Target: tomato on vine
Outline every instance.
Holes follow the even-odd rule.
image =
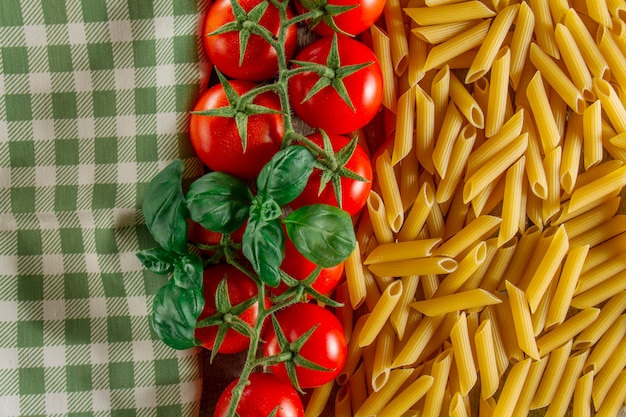
[[[311,10],[319,10],[324,13],[318,18],[310,22],[313,31],[322,36],[331,36],[335,31],[353,36],[357,35],[371,27],[382,14],[385,4],[385,0],[299,0],[295,2],[296,11],[301,14]]]
[[[204,46],[211,61],[219,70],[230,77],[242,80],[255,81],[262,81],[273,77],[278,71],[277,53],[274,47],[259,35],[255,33],[255,28],[249,23],[258,23],[273,36],[277,36],[281,23],[279,11],[270,1],[254,0],[238,0],[238,2],[227,0],[217,0],[210,8],[207,14],[204,27]],[[286,59],[290,58],[296,49],[297,31],[296,25],[291,25],[287,30],[284,48]],[[288,7],[287,12],[288,19],[292,16],[292,11]]]
[[[266,91],[253,98],[245,95],[257,85],[246,81],[234,80],[224,81],[212,87],[201,96],[194,107],[190,120],[190,137],[193,148],[200,159],[213,171],[221,171],[243,179],[255,178],[262,168],[280,148],[284,132],[283,118],[279,98],[274,92]]]
[[[289,99],[296,115],[309,125],[327,132],[339,134],[351,132],[365,125],[372,120],[377,113],[382,102],[383,85],[381,68],[374,53],[362,43],[342,35],[332,37],[322,38],[310,44],[300,51],[294,60],[294,68],[302,67],[309,70],[292,75],[288,83]]]
[[[338,319],[328,310],[316,304],[306,303],[297,303],[284,308],[275,314],[273,326],[269,327],[265,334],[264,355],[268,357],[281,354],[287,354],[288,360],[269,366],[271,372],[283,381],[291,381],[296,386],[302,388],[310,388],[320,386],[334,379],[341,371],[346,361],[347,347],[343,328]]]
[[[256,372],[249,375],[249,384],[245,388],[236,409],[238,415],[249,417],[268,417],[275,410],[277,410],[274,417],[304,417],[304,408],[299,395],[296,391],[289,383],[285,383],[269,373]],[[224,391],[219,398],[214,413],[214,417],[226,417],[233,395],[233,390],[240,380],[235,380]]]
[[[203,275],[205,306],[198,319],[199,324],[206,319],[212,318],[211,325],[196,328],[195,336],[206,349],[213,350],[217,339],[219,344],[217,352],[228,354],[237,353],[247,350],[250,344],[250,338],[243,326],[253,327],[258,317],[257,285],[252,279],[232,265],[226,264],[219,264],[205,270]],[[266,297],[265,302],[266,307],[270,307],[270,301]],[[227,299],[222,298],[227,294]]]
[[[315,133],[306,137],[314,143],[328,151],[329,160],[320,159],[303,192],[290,205],[295,208],[307,205],[321,203],[340,207],[352,216],[356,214],[364,207],[370,192],[373,178],[371,161],[364,148],[355,139],[351,140],[343,135]]]

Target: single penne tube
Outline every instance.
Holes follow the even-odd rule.
[[[592,248],[587,255],[581,272],[584,273],[596,267],[613,258],[622,254],[626,251],[626,234],[620,234],[607,240],[603,243]]]
[[[450,99],[449,97],[450,77],[450,66],[445,65],[435,73],[431,82],[430,89],[430,95],[433,102],[434,116],[435,120],[434,127],[434,132],[440,132]],[[428,169],[426,170],[433,175],[434,173],[434,168],[431,173]],[[430,164],[432,165],[432,160]]]
[[[527,86],[526,93],[531,110],[534,117],[538,134],[542,146],[543,154],[547,153],[553,149],[559,144],[560,136],[557,126],[550,107],[548,96],[544,87],[542,73],[537,71]]]
[[[561,189],[559,171],[561,163],[562,148],[558,146],[546,154],[543,163],[547,181],[547,195],[542,205],[542,218],[545,223],[550,222],[552,218],[558,214],[561,210],[560,201]]]
[[[573,111],[580,114],[585,110],[586,104],[581,92],[576,87],[570,79],[553,60],[547,53],[543,51],[539,45],[532,43],[530,47],[530,60],[548,83],[567,104]]]
[[[556,59],[560,58],[559,50],[556,44],[554,33],[554,23],[550,11],[549,0],[530,0],[529,4],[536,18],[534,31],[537,42],[541,48]]]
[[[420,312],[427,316],[433,317],[457,311],[464,310],[496,304],[502,301],[485,290],[479,289],[474,289],[462,292],[429,299],[412,302],[411,306]]]
[[[607,62],[612,75],[620,86],[626,85],[626,59],[623,54],[614,38],[610,28],[605,26],[600,26],[597,33],[596,38],[600,51]],[[603,2],[596,2],[599,4],[607,4]]]
[[[531,358],[527,358],[513,365],[503,385],[502,392],[494,410],[494,415],[499,416],[512,415],[515,409],[515,406],[520,396],[530,369],[531,363]]]
[[[332,379],[331,381],[313,389],[309,400],[305,408],[304,417],[319,417],[323,412],[330,398],[331,393],[335,383]]]
[[[526,152],[526,168],[531,194],[542,200],[547,198],[547,180],[543,165],[540,141],[536,127],[529,111],[523,113],[523,129],[528,135],[528,144]],[[531,196],[529,196],[529,201]]]
[[[558,277],[562,268],[559,268],[555,274],[555,276],[552,280],[550,285],[546,293],[542,298],[536,312],[532,316],[532,320],[534,335],[537,337],[544,332],[545,328],[545,324],[547,316],[547,312],[550,304],[553,302],[554,296],[558,282]]]
[[[448,348],[436,356],[432,364],[430,373],[433,378],[433,383],[430,390],[426,394],[422,417],[438,417],[442,409],[443,401],[450,371],[453,360],[453,352],[452,348]]]
[[[377,415],[380,417],[394,417],[403,415],[430,390],[433,384],[434,378],[429,375],[422,375],[406,388],[397,394]]]
[[[349,295],[350,302],[353,310],[355,310],[360,307],[365,300],[366,292],[365,282],[363,274],[363,263],[362,265],[360,250],[357,243],[355,248],[348,257],[344,263],[346,279]]]
[[[376,25],[372,25],[370,30],[372,37],[372,49],[380,65],[383,79],[383,92],[382,103],[384,107],[395,113],[397,104],[397,97],[395,73],[391,53],[391,43],[388,34],[386,33]]]
[[[392,368],[396,368],[414,364],[425,348],[429,341],[437,331],[446,316],[428,317],[423,317],[411,335],[403,345],[401,349],[396,356],[392,364]]]
[[[394,143],[391,160],[392,165],[395,165],[406,157],[413,149],[414,140],[413,137],[415,117],[415,90],[410,88],[399,97],[397,107],[396,127],[395,132]]]
[[[555,395],[550,403],[546,412],[546,417],[552,417],[561,416],[565,414],[574,394],[575,386],[590,351],[586,350],[576,352],[567,360],[560,383],[559,384],[558,395]]]
[[[387,287],[376,304],[363,326],[363,328],[359,335],[358,343],[362,347],[370,345],[376,338],[387,321],[390,315],[399,300],[403,288],[400,280],[395,281]]]
[[[584,292],[576,296],[572,300],[571,305],[576,308],[581,309],[589,308],[597,305],[607,300],[622,291],[626,289],[626,271],[623,271]]]
[[[526,62],[535,24],[535,17],[533,12],[527,2],[521,2],[519,8],[510,47],[511,51],[510,76],[513,88],[516,92],[525,62]]]
[[[476,56],[469,69],[465,79],[466,84],[472,83],[486,74],[491,68],[495,58],[503,43],[505,38],[517,15],[519,8],[519,4],[514,4],[503,9],[495,16],[483,43],[482,43]]]
[[[520,239],[516,237],[503,245],[496,248],[496,251],[488,265],[485,273],[480,283],[480,287],[486,291],[493,292],[497,290],[503,280],[505,273],[515,254],[516,249]]]
[[[395,332],[389,321],[382,328],[377,337],[375,343],[376,348],[374,358],[370,385],[375,392],[379,391],[387,383],[390,373],[394,350],[395,338]]]
[[[544,372],[547,366],[549,356],[545,356],[537,361],[532,361],[521,392],[511,417],[520,417],[527,416],[531,407],[531,403],[536,392],[544,376]]]
[[[485,241],[480,241],[469,250],[462,258],[459,262],[457,269],[446,276],[440,283],[432,298],[434,298],[452,294],[459,290],[472,276],[477,271],[487,258],[487,249]]]
[[[357,369],[361,361],[363,349],[358,342],[359,336],[365,323],[369,316],[369,312],[358,318],[352,331],[352,336],[347,346],[346,361],[344,367],[338,375],[336,379],[339,386],[347,384],[353,374]]]
[[[564,18],[565,14],[569,9],[571,7],[568,0],[554,0],[549,2],[550,11],[553,23],[557,24]]]
[[[403,74],[406,70],[408,65],[408,42],[405,31],[403,14],[400,1],[398,0],[389,0],[385,2],[383,14],[387,31],[389,33],[391,53],[395,74],[399,76]]]
[[[467,395],[477,381],[477,373],[471,349],[471,344],[468,331],[466,313],[462,312],[457,320],[450,333],[450,338],[452,345],[456,367],[459,377],[460,391],[463,396]]]
[[[550,102],[551,110],[555,120],[561,138],[564,136],[566,127],[567,119],[571,113],[572,113],[567,104],[564,100],[558,93],[554,88],[550,88]]]
[[[569,73],[573,83],[580,92],[585,100],[592,101],[595,99],[595,95],[592,91],[592,77],[586,64],[582,54],[576,43],[574,38],[568,28],[561,23],[557,23],[555,30],[555,39],[560,52],[561,57]]]
[[[597,417],[610,417],[618,415],[620,409],[625,405],[623,392],[626,391],[626,370],[622,370],[616,379],[615,383],[610,387],[601,406],[596,414]]]
[[[598,316],[600,312],[600,309],[594,308],[590,308],[582,310],[558,326],[546,333],[537,340],[537,346],[541,357],[551,352],[565,343],[581,332],[593,322]]]
[[[598,373],[595,377],[592,392],[592,396],[595,409],[598,410],[602,407],[604,401],[608,393],[619,377],[620,373],[626,366],[626,335],[608,360],[606,364]]]
[[[391,243],[394,239],[394,235],[387,220],[387,214],[384,202],[381,195],[371,189],[367,200],[366,205],[372,228],[375,237],[378,244]]]
[[[574,113],[570,118],[567,126],[563,144],[563,148],[559,176],[561,187],[567,193],[571,193],[577,180],[582,152],[583,146],[583,117]]]
[[[389,379],[387,383],[380,391],[372,393],[354,413],[354,417],[365,417],[377,415],[384,407],[396,394],[402,386],[411,376],[415,372],[415,369],[396,369],[391,371]]]
[[[432,255],[432,251],[440,242],[441,238],[433,238],[429,239],[423,239],[411,241],[405,241],[394,243],[381,244],[372,251],[364,261],[364,265],[369,265],[384,262],[398,261],[402,260],[428,257]]]
[[[517,138],[521,134],[525,115],[524,110],[520,109],[500,128],[498,132],[483,142],[478,148],[473,151],[468,159],[467,175],[470,175],[492,158],[500,151],[510,145],[513,140]]]
[[[622,133],[626,131],[626,110],[620,100],[614,88],[605,80],[595,78],[593,82],[595,93],[602,103],[602,107],[611,123],[615,129],[617,133]]]
[[[451,257],[441,256],[431,256],[433,257],[411,259],[396,261],[376,263],[368,265],[368,269],[373,273],[380,276],[389,276],[398,277],[410,275],[437,274],[448,274],[456,270],[458,266],[458,262]]]
[[[562,324],[566,317],[569,307],[572,298],[586,257],[589,251],[589,245],[585,245],[570,249],[565,260],[564,265],[559,278],[555,294],[551,303],[548,309],[545,325],[547,331],[558,325]]]
[[[519,137],[514,140],[511,145],[501,151],[479,168],[470,176],[466,180],[463,190],[463,198],[466,203],[470,201],[475,197],[491,183],[517,161],[526,151],[528,144],[528,133],[522,133]]]
[[[480,20],[467,20],[455,22],[423,26],[419,26],[410,30],[414,34],[420,39],[432,45],[438,44],[448,40],[453,37],[458,35],[478,24]]]
[[[611,15],[609,11],[608,5],[606,1],[592,1],[586,0],[587,9],[587,13],[590,18],[596,22],[601,26],[605,26],[612,27],[611,19]]]
[[[576,382],[574,390],[572,407],[573,415],[575,417],[591,417],[592,399],[591,395],[592,393],[591,389],[593,385],[594,371],[583,373],[583,374]]]
[[[439,204],[446,202],[452,198],[456,189],[460,182],[466,167],[467,160],[473,148],[476,137],[476,129],[471,125],[467,125],[460,130],[452,148],[447,167],[445,176],[440,182],[436,192],[436,199]]]
[[[509,94],[508,90],[509,86],[510,64],[510,49],[507,45],[499,50],[495,56],[491,70],[491,80],[488,97],[488,101],[485,125],[485,136],[490,137],[500,130],[505,120],[506,104],[509,99]]]
[[[623,342],[623,338],[626,333],[626,315],[622,314],[618,318],[602,336],[591,352],[585,364],[584,372],[588,372],[593,371],[597,374],[605,365],[613,354],[619,343]]]
[[[616,257],[582,274],[579,278],[574,294],[576,296],[591,288],[592,288],[602,283],[608,279],[621,272],[626,270],[626,261],[625,257]]]
[[[474,98],[460,80],[456,76],[453,72],[450,75],[450,89],[449,91],[451,100],[456,103],[459,110],[470,124],[479,129],[484,129],[484,113]]]
[[[484,40],[487,34],[492,19],[488,19],[481,21],[475,26],[433,47],[429,52],[423,70],[428,71],[437,68],[459,55],[479,46]],[[465,18],[460,20],[466,20]]]
[[[415,295],[419,286],[420,279],[420,275],[409,275],[411,276],[402,277],[401,279],[403,287],[403,291],[399,301],[391,314],[390,319],[391,324],[395,331],[399,341],[403,340],[410,314],[412,313],[411,302],[415,300]]]
[[[494,216],[486,215],[482,215],[469,223],[458,233],[433,250],[433,255],[446,256],[456,258],[471,248],[495,231],[499,226],[501,222],[501,218]]]
[[[623,166],[593,181],[588,184],[574,190],[569,201],[568,212],[574,212],[583,207],[588,206],[594,201],[596,201],[621,189],[626,185],[626,166]]]
[[[404,219],[404,210],[398,182],[394,170],[389,152],[385,150],[375,161],[377,176],[381,190],[381,196],[385,206],[387,216],[387,220],[392,231],[395,232],[399,231]]]
[[[428,43],[417,36],[413,36],[409,35],[408,42],[409,52],[408,56],[407,77],[408,85],[413,87],[417,86],[418,82],[422,80],[426,74],[424,70],[424,66],[427,56],[429,47]]]
[[[435,105],[433,100],[419,85],[415,85],[416,116],[419,121],[415,126],[415,148],[418,160],[424,169],[434,175],[434,166],[432,160],[432,154],[434,149],[435,139]]]
[[[410,241],[416,240],[425,224],[429,214],[435,202],[435,197],[433,189],[429,183],[425,182],[422,186],[412,206],[404,223],[397,236],[399,242]]]
[[[449,404],[447,408],[448,410],[447,416],[451,417],[468,417],[467,407],[465,402],[464,397],[461,392],[455,392],[451,399]]]
[[[405,13],[420,26],[426,26],[430,25],[443,24],[476,19],[483,19],[495,16],[495,12],[479,1],[472,0],[456,3],[430,7],[413,7],[404,9]]]
[[[454,101],[450,101],[445,114],[442,127],[437,138],[432,154],[433,165],[441,178],[445,178],[455,141],[460,133],[463,123],[463,119],[457,106]]]
[[[572,7],[566,14],[562,23],[567,27],[581,52],[590,71],[593,76],[602,79],[610,79],[610,72],[608,64],[600,51],[598,46],[586,27],[578,13]]]
[[[530,410],[534,410],[548,406],[553,399],[563,375],[568,359],[572,350],[573,341],[569,340],[564,344],[553,351],[549,356],[548,362],[542,379],[531,402]]]
[[[509,282],[519,287],[522,286],[518,283],[526,281],[526,271],[533,257],[537,255],[538,244],[544,239],[542,231],[536,226],[532,226],[521,235],[513,254],[504,274]],[[505,290],[505,283],[502,281],[499,290]]]
[[[339,388],[335,397],[334,403],[335,417],[351,417],[352,415],[351,398],[349,385],[344,385]]]
[[[492,329],[494,348],[496,358],[496,362],[500,379],[505,373],[509,366],[509,358],[504,345],[504,339],[502,326],[496,312],[494,306],[487,306],[482,312],[480,316],[480,321],[490,320]]]
[[[483,320],[474,334],[474,342],[476,347],[478,367],[481,381],[481,398],[485,399],[493,396],[496,392],[499,386],[500,380],[495,352],[494,339],[491,319]]]
[[[584,167],[586,171],[593,166],[599,164],[603,157],[602,130],[602,108],[600,100],[597,100],[583,111],[583,147]]]
[[[626,291],[615,295],[603,306],[597,320],[586,329],[578,335],[574,342],[574,349],[586,349],[594,346],[603,335],[626,309]]]
[[[488,77],[481,77],[473,83],[473,95],[480,108],[487,109],[490,84],[490,81]]]
[[[507,292],[509,297],[515,332],[520,349],[533,359],[539,360],[539,353],[535,339],[530,311],[524,292],[507,281],[506,286]]]

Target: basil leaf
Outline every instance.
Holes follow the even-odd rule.
[[[174,283],[178,286],[187,289],[197,289],[202,290],[203,286],[203,265],[202,260],[198,255],[191,253],[181,258],[178,263],[176,263],[173,276]]]
[[[247,218],[253,194],[244,182],[228,174],[221,172],[212,172],[203,176],[192,183],[187,194],[187,206],[191,219],[209,230],[221,233],[231,233],[238,229]]]
[[[199,345],[195,337],[195,328],[197,319],[203,309],[204,303],[202,292],[196,289],[187,289],[180,287],[171,280],[165,286],[161,287],[155,296],[153,303],[153,308],[151,318],[151,323],[153,328],[161,340],[167,345],[175,349],[187,349]]]
[[[184,166],[182,160],[175,160],[161,172],[156,175],[150,183],[144,196],[143,205],[143,211],[147,227],[157,243],[165,249],[180,254],[187,254],[187,211],[181,183]]]
[[[298,250],[310,261],[325,268],[334,266],[345,260],[354,249],[356,245],[356,239],[351,218],[348,213],[336,207],[322,204],[304,206],[296,210],[283,220],[288,235]]]
[[[276,219],[269,221],[262,220],[258,214],[250,217],[244,233],[242,249],[245,257],[250,261],[254,270],[263,282],[272,287],[277,287],[280,282],[280,275],[279,268],[284,258],[285,236],[280,221]]]
[[[304,189],[312,172],[315,159],[305,147],[298,145],[288,147],[276,153],[272,159],[262,169],[257,179],[258,194],[265,200],[272,199],[282,206],[290,202],[300,195]]]
[[[136,253],[137,258],[139,259],[144,267],[154,273],[164,275],[171,273],[174,269],[180,257],[178,254],[171,252],[160,247],[156,247],[145,250]]]

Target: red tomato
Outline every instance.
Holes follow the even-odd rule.
[[[304,408],[301,400],[297,392],[291,385],[280,380],[271,374],[258,372],[250,374],[249,379],[249,385],[245,387],[242,395],[236,409],[238,415],[248,417],[267,417],[278,406],[276,417],[300,417],[304,416]],[[230,384],[221,395],[218,400],[214,413],[214,417],[225,417],[232,398],[232,391],[239,380],[237,379]]]
[[[332,86],[327,86],[305,101],[306,96],[320,78],[318,74],[311,72],[306,72],[292,76],[289,81],[288,86],[290,101],[295,112],[303,121],[315,128],[319,128],[329,133],[334,133],[338,134],[351,132],[365,125],[374,118],[382,102],[383,83],[380,66],[373,52],[362,43],[344,36],[337,36],[340,67],[366,63],[372,63],[342,79],[355,110],[346,103]],[[296,60],[326,65],[333,38],[328,37],[317,40],[306,47],[297,55]]]
[[[296,371],[298,382],[301,388],[310,388],[320,386],[334,379],[341,371],[345,363],[347,351],[345,335],[342,326],[336,317],[329,311],[315,304],[307,303],[300,303],[291,305],[280,311],[275,316],[288,341],[293,342],[313,327],[318,326],[299,352],[302,357],[326,368],[331,371],[318,371],[296,366]],[[265,336],[266,342],[263,346],[265,356],[272,356],[281,352],[273,326],[269,326]],[[271,372],[279,378],[285,381],[290,381],[284,363],[270,366]]]
[[[215,295],[219,284],[222,279],[226,278],[230,303],[234,306],[257,296],[258,290],[256,283],[246,275],[230,264],[221,264],[209,268],[204,271],[204,288],[205,306],[197,321],[216,315],[216,308]],[[248,349],[250,338],[230,328],[217,352],[226,354],[242,352]],[[218,330],[218,325],[196,328],[195,337],[200,340],[205,348],[212,350],[214,345],[216,335]],[[258,316],[258,302],[238,316],[250,326],[254,326]],[[268,308],[271,303],[267,297],[265,303]]]
[[[292,277],[301,281],[307,278],[315,269],[316,265],[303,256],[296,248],[293,244],[290,239],[286,239],[285,252],[285,257],[281,265],[281,269]],[[311,287],[323,295],[327,295],[334,289],[341,278],[344,270],[344,263],[342,263],[330,268],[323,268]],[[279,286],[271,291],[277,295],[282,294],[288,287],[282,280]]]
[[[204,45],[211,62],[223,73],[233,78],[251,81],[259,81],[271,78],[277,73],[278,69],[277,53],[273,47],[259,35],[251,35],[248,41],[242,65],[239,65],[240,59],[240,51],[239,30],[229,32],[217,35],[207,36],[209,34],[230,22],[235,21],[230,0],[217,0],[208,11],[204,28]],[[276,7],[269,1],[269,6],[259,21],[261,25],[277,36],[280,28],[280,14]],[[292,56],[296,48],[297,32],[297,27],[293,25],[288,28],[285,44],[286,60]],[[261,0],[239,0],[239,3],[247,13],[261,2]],[[292,12],[288,8],[287,13],[288,18],[292,18]]]
[[[190,120],[190,139],[195,151],[200,159],[212,170],[225,172],[243,179],[253,178],[257,176],[262,168],[280,148],[284,132],[283,118],[281,114],[257,114],[249,117],[247,126],[247,147],[244,151],[234,117],[220,117],[192,114]],[[198,111],[220,108],[230,106],[221,84],[217,84],[204,93],[197,102],[193,110]],[[280,101],[276,94],[269,92],[258,95],[252,103],[273,109],[280,110]],[[228,82],[240,96],[253,88],[255,84],[243,81],[232,80]]]
[[[366,179],[368,181],[360,181],[341,175],[341,207],[352,216],[359,212],[365,205],[371,189],[373,176],[371,162],[369,157],[361,145],[357,144],[354,152],[348,161],[342,167],[353,172]],[[322,178],[322,171],[315,168],[304,190],[290,205],[293,209],[306,205],[319,203],[338,206],[336,195],[332,183],[327,183],[323,191],[319,194],[320,183]],[[329,137],[334,151],[336,152],[347,146],[351,139],[344,136],[330,134]],[[307,137],[317,144],[323,146],[322,134],[316,133]],[[338,168],[337,175],[341,174]]]
[[[345,12],[332,17],[334,23],[338,28],[347,33],[354,36],[364,31],[372,26],[381,15],[385,4],[385,0],[330,0],[326,2],[328,5],[345,6],[349,6],[356,5],[356,7]],[[314,32],[322,36],[332,36],[334,30],[322,21],[312,29]],[[305,1],[297,1],[295,4],[297,12],[302,14],[308,10],[302,3],[308,3]]]
[[[188,230],[189,240],[192,242],[209,246],[217,245],[221,242],[222,234],[217,232],[207,230],[198,223],[188,219]],[[244,223],[241,227],[231,234],[231,238],[233,242],[240,243],[242,242],[243,234],[247,223]]]

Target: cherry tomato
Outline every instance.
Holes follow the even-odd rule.
[[[278,63],[276,50],[265,40],[261,36],[253,34],[249,37],[242,64],[240,66],[240,31],[233,31],[216,35],[208,35],[226,24],[235,21],[231,0],[217,0],[210,8],[207,14],[204,27],[204,46],[211,61],[221,72],[233,78],[251,81],[261,81],[272,77],[278,72]],[[279,31],[280,23],[280,14],[276,7],[269,1],[269,6],[259,21],[261,25],[277,36]],[[285,43],[285,52],[287,60],[292,56],[296,48],[297,32],[297,26],[293,25],[288,28]],[[262,2],[261,0],[238,0],[241,6],[247,13]],[[292,11],[288,9],[287,17],[292,18]]]
[[[225,172],[243,179],[253,178],[257,176],[261,169],[279,149],[284,132],[283,118],[281,114],[258,114],[249,116],[247,127],[247,145],[244,152],[241,139],[234,117],[221,117],[192,114],[190,118],[190,137],[192,145],[199,158],[212,170]],[[225,107],[229,104],[222,85],[218,84],[208,90],[200,97],[193,110],[200,111]],[[252,103],[277,110],[281,109],[277,95],[271,92],[267,92],[256,97]],[[230,84],[239,95],[243,94],[253,88],[255,84],[243,81],[231,80]]]
[[[301,281],[307,278],[315,269],[316,265],[303,256],[296,248],[290,239],[286,239],[285,252],[285,257],[281,265],[281,269],[292,277]],[[344,262],[333,267],[327,268],[322,268],[318,276],[311,286],[314,289],[321,294],[327,295],[334,289],[341,278],[344,270]],[[282,294],[288,287],[282,280],[280,286],[271,291],[277,295]]]
[[[276,417],[304,417],[304,408],[301,400],[297,392],[291,385],[280,380],[269,373],[256,372],[249,375],[249,385],[245,387],[242,395],[236,410],[238,415],[248,417],[267,417],[278,406]],[[238,378],[230,384],[221,395],[218,400],[214,413],[214,417],[225,417],[232,398],[232,390],[238,382]]]
[[[306,100],[307,95],[321,77],[317,73],[309,71],[292,76],[289,81],[288,86],[290,101],[295,112],[304,122],[313,127],[322,129],[328,133],[334,133],[339,134],[351,132],[365,125],[372,120],[378,111],[382,102],[383,83],[380,66],[373,52],[362,43],[344,36],[337,36],[337,42],[340,67],[368,63],[370,64],[353,73],[342,78],[354,110],[342,98],[334,87],[329,85],[322,89]],[[296,56],[296,60],[326,65],[333,38],[322,38],[312,43],[306,47]]]
[[[342,31],[354,36],[364,31],[373,25],[383,12],[385,0],[330,0],[326,2],[328,5],[345,6],[357,6],[333,17],[334,24]],[[334,30],[322,21],[312,29],[314,32],[322,36],[332,36]],[[297,12],[301,14],[307,11],[306,5],[307,1],[300,0],[295,3]]]
[[[221,264],[209,268],[204,271],[204,288],[205,306],[197,321],[216,315],[216,308],[215,295],[219,284],[222,279],[226,278],[230,303],[234,306],[257,296],[258,290],[256,283],[246,275],[230,264]],[[217,352],[226,354],[242,352],[248,349],[250,338],[230,328]],[[212,350],[219,326],[212,326],[196,328],[195,337],[200,340],[205,348]],[[250,326],[254,326],[258,316],[258,303],[256,303],[237,316]],[[265,303],[268,308],[271,303],[267,297]]]
[[[298,382],[301,388],[310,388],[320,386],[334,379],[341,371],[345,363],[347,351],[345,335],[342,326],[338,320],[331,312],[316,304],[306,303],[293,304],[278,312],[275,316],[288,341],[293,342],[312,328],[317,326],[298,354],[304,358],[330,370],[331,371],[322,371],[309,369],[296,365],[296,371]],[[277,355],[281,350],[273,326],[268,326],[263,347],[265,356]],[[285,381],[290,381],[284,363],[270,366],[271,372],[279,378]]]
[[[370,192],[373,178],[371,160],[361,145],[357,145],[351,157],[334,172],[340,176],[341,190],[341,208],[346,211],[352,216],[359,212],[365,205]],[[315,168],[304,190],[290,205],[293,209],[306,205],[319,203],[338,206],[334,188],[331,182],[327,183],[320,195],[319,190],[322,177],[322,171]],[[339,151],[349,144],[350,139],[340,135],[328,134],[334,152]],[[342,176],[339,169],[346,169],[355,173],[368,181],[362,181]],[[316,144],[323,146],[322,134],[317,133],[307,136]]]

